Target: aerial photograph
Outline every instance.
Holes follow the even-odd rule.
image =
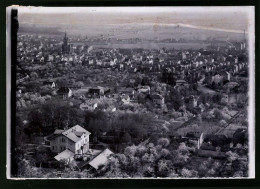
[[[250,178],[250,149],[250,126],[254,127],[249,120],[249,110],[250,68],[254,63],[250,64],[250,25],[254,24],[250,18],[251,7],[96,7],[17,7],[17,57],[12,74],[16,85],[11,87],[15,94],[15,107],[11,110],[15,117],[11,138],[16,139],[11,144],[11,157],[16,160],[11,162],[11,178],[84,178],[88,179],[105,178],[135,179],[142,178],[154,179],[159,178],[175,179],[196,178]]]

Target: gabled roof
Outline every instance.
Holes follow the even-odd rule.
[[[182,80],[177,80],[176,83],[188,83],[186,81]]]
[[[81,136],[84,134],[86,135],[90,135],[91,133],[80,126],[79,125],[75,125],[75,126],[70,128],[70,129],[65,130],[61,130],[59,129],[55,130],[54,133],[47,137],[47,140],[51,140],[57,137],[58,136],[62,136],[62,135],[66,137],[74,142],[77,142],[81,140]]]
[[[203,133],[199,132],[189,132],[185,135],[187,136],[185,137],[197,139],[200,138]]]
[[[81,134],[90,135],[91,133],[80,126],[78,125],[75,126],[63,132],[62,131],[62,135],[63,135],[68,138],[74,142],[77,142],[81,140],[81,138],[79,138],[83,135]]]
[[[113,152],[108,149],[106,149],[102,152],[92,160],[89,163],[89,165],[97,170],[99,167],[100,166],[105,164],[108,160],[109,156],[113,154]]]
[[[236,82],[229,82],[224,85],[238,85],[236,86],[240,85]]]
[[[57,128],[54,132],[54,135],[58,135],[63,133],[61,132],[64,132],[64,130],[58,129]]]
[[[57,161],[60,161],[64,159],[66,160],[71,158],[74,157],[75,154],[71,151],[67,149],[63,151],[54,157]]]

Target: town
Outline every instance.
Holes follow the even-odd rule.
[[[73,36],[65,31],[60,35],[49,35],[18,33],[16,77],[16,133],[18,172],[19,177],[72,178],[99,178],[178,177],[248,177],[248,119],[247,115],[248,101],[248,50],[246,38],[239,41],[233,41],[212,39],[203,41],[193,40],[194,46],[190,45],[191,41],[180,39],[163,39],[147,40],[136,38],[122,39],[101,37],[97,39],[79,36]],[[156,48],[139,47],[139,43],[156,43]]]

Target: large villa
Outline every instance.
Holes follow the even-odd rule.
[[[54,133],[45,138],[50,142],[50,148],[52,152],[58,154],[54,158],[58,161],[65,161],[67,164],[75,160],[77,164],[79,169],[82,169],[86,167],[91,168],[97,169],[106,163],[109,157],[113,152],[108,149],[101,150],[93,149],[89,149],[89,137],[91,133],[79,125],[76,125],[66,130],[55,130]]]

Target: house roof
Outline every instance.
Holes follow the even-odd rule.
[[[197,150],[198,155],[204,157],[211,157],[217,159],[223,159],[227,158],[227,157],[226,153],[222,152],[213,151],[209,150]]]
[[[128,100],[130,98],[129,95],[126,95],[122,96],[122,100],[125,99],[123,100]]]
[[[200,132],[188,132],[186,135],[186,137],[191,138],[197,139],[200,138],[200,137],[202,133]]]
[[[90,160],[85,161],[81,161],[77,162],[77,164],[78,168],[82,169],[83,168],[90,162],[98,155],[103,151],[101,150],[93,149],[89,149],[87,153],[86,154],[89,158],[90,156]]]
[[[89,165],[97,170],[99,167],[99,166],[103,165],[108,161],[108,157],[112,154],[114,153],[108,149],[106,149],[97,156],[89,162]]]
[[[66,137],[75,142],[77,142],[81,140],[81,138],[79,137],[81,137],[83,133],[87,135],[90,135],[91,133],[80,126],[79,125],[75,125],[75,126],[63,132],[62,131],[62,135],[66,136]]]
[[[176,83],[188,83],[186,81],[182,80],[177,80]]]
[[[63,151],[54,157],[57,161],[60,161],[64,159],[68,159],[74,157],[75,154],[71,151],[67,149]]]
[[[154,99],[162,99],[164,98],[160,95],[158,94],[155,94],[151,95],[151,98]]]
[[[240,85],[236,82],[229,82],[227,83],[225,84],[227,85]]]
[[[58,129],[56,129],[53,134],[56,135],[63,134],[61,133],[65,131],[64,130]]]

